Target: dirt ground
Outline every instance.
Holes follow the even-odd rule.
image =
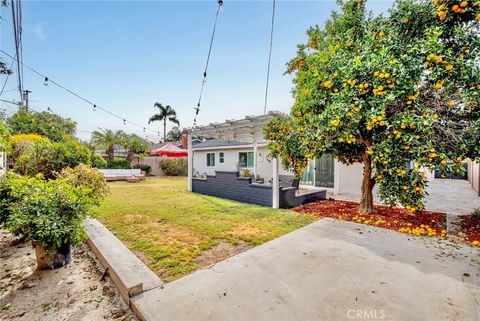
[[[253,247],[249,245],[249,244],[245,242],[240,241],[235,245],[224,242],[219,243],[218,245],[210,249],[203,252],[200,256],[195,259],[196,263],[201,267],[199,268],[204,268],[214,264],[243,252]]]
[[[34,250],[30,244],[21,242],[6,231],[0,229],[0,321],[7,320],[41,321],[48,320],[90,321],[107,320],[138,321],[135,315],[122,300],[109,280],[103,276],[103,269],[98,266],[87,246],[73,250],[71,264],[57,270],[37,271]]]

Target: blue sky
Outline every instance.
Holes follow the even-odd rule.
[[[147,126],[147,120],[154,113],[153,104],[157,101],[175,107],[182,126],[191,126],[205,62],[216,6],[216,0],[203,1],[23,1],[23,47],[24,63],[34,68],[99,105],[134,122],[155,130],[160,130],[160,123]],[[225,1],[223,11],[220,15],[201,109],[198,119],[199,125],[263,113],[264,96],[272,5],[271,1]],[[306,40],[305,30],[312,25],[322,25],[336,7],[333,1],[280,1],[277,4],[271,71],[268,109],[288,112],[293,101],[290,92],[292,85],[290,76],[283,75],[286,62],[295,55],[296,45]],[[46,110],[49,106],[54,112],[78,121],[79,137],[88,138],[89,132],[98,128],[120,129],[145,136],[141,129],[128,125],[124,126],[121,121],[99,110],[93,112],[91,106],[51,84],[46,87],[39,76],[24,70],[24,88],[31,90],[31,106],[37,110]],[[0,45],[3,51],[14,53],[10,8],[1,8]],[[14,74],[8,81],[2,99],[19,99]],[[370,1],[369,7],[376,12],[382,12],[391,5],[391,1]],[[148,133],[150,139],[158,140],[155,134]],[[8,65],[12,60],[0,54]],[[0,85],[6,79],[2,75]],[[0,108],[8,108],[1,102]]]

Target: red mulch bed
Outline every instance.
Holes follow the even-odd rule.
[[[357,202],[330,199],[325,201],[319,201],[298,207],[294,209],[297,212],[317,217],[326,217],[381,227],[397,231],[414,235],[436,236],[443,239],[446,235],[446,213],[423,211],[413,215],[404,209],[398,208],[390,208],[386,206],[375,206],[376,213],[359,214],[358,209],[359,203]]]
[[[475,246],[480,246],[480,217],[476,217],[472,215],[468,215],[466,216],[462,216],[460,223],[461,232],[463,232],[465,241],[470,243]]]

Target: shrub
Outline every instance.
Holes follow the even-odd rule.
[[[9,138],[9,134],[8,129],[4,126],[3,122],[0,122],[0,150],[2,150],[2,151],[6,148]]]
[[[110,169],[131,169],[131,165],[129,161],[123,158],[116,157],[111,160],[108,160],[107,163],[107,168]]]
[[[103,175],[95,169],[83,164],[81,164],[73,168],[65,168],[57,175],[57,179],[62,179],[72,186],[77,187],[84,187],[86,190],[87,196],[95,202],[103,198],[108,195],[109,189],[106,181]]]
[[[9,206],[14,200],[10,195],[11,189],[9,184],[7,175],[0,177],[0,225],[4,224],[7,220],[10,215],[10,211]]]
[[[252,174],[249,169],[245,169],[247,168],[243,169],[242,170],[240,176],[243,177],[251,177],[252,175]]]
[[[20,110],[8,118],[6,122],[9,129],[12,134],[37,134],[47,138],[52,141],[55,142],[63,141],[65,135],[74,135],[77,123],[70,119],[61,117],[55,114],[47,112],[31,112],[23,110]]]
[[[96,168],[103,169],[107,168],[107,162],[104,158],[103,156],[97,154],[93,154],[92,159],[92,166]]]
[[[91,151],[86,147],[73,140],[69,141],[52,143],[43,141],[36,142],[31,148],[15,161],[14,166],[15,171],[22,175],[33,176],[39,174],[43,174],[45,178],[51,179],[55,177],[56,173],[60,172],[63,168],[70,167],[74,167],[80,164],[90,164],[91,160]]]
[[[11,156],[12,160],[15,160],[31,149],[33,145],[39,142],[46,143],[44,144],[50,143],[50,140],[42,136],[35,134],[18,134],[10,137],[6,147],[6,152]]]
[[[165,159],[167,160],[163,160],[160,164],[160,167],[165,174],[165,175],[170,176],[185,176],[187,175],[188,165],[186,160],[184,159]]]
[[[472,215],[475,218],[480,220],[480,208],[477,208],[473,210]]]
[[[146,175],[150,174],[152,169],[150,165],[146,164],[137,164],[139,165],[134,165],[133,168],[136,169],[141,169],[144,173],[145,171]]]
[[[64,244],[79,245],[86,236],[82,222],[90,213],[97,200],[88,196],[90,192],[88,188],[81,186],[72,186],[66,179],[50,180],[44,180],[38,177],[19,176],[11,173],[8,178],[10,189],[9,195],[13,201],[8,206],[10,214],[6,222],[6,228],[12,233],[23,236],[27,241],[31,241],[45,247],[61,248]]]

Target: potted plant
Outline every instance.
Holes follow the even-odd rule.
[[[264,184],[264,178],[260,177],[261,176],[257,174],[256,179],[256,183],[260,184]]]
[[[38,269],[55,269],[70,263],[70,247],[80,245],[86,237],[83,225],[84,219],[90,214],[93,207],[99,204],[99,200],[105,196],[108,191],[106,183],[101,174],[85,165],[80,165],[73,169],[64,169],[56,179],[46,180],[40,175],[29,177],[9,173],[1,185],[9,187],[1,190],[8,190],[8,204],[4,204],[0,209],[8,214],[5,221],[5,225],[8,230],[16,235],[20,235],[27,241],[31,241],[35,249]]]

